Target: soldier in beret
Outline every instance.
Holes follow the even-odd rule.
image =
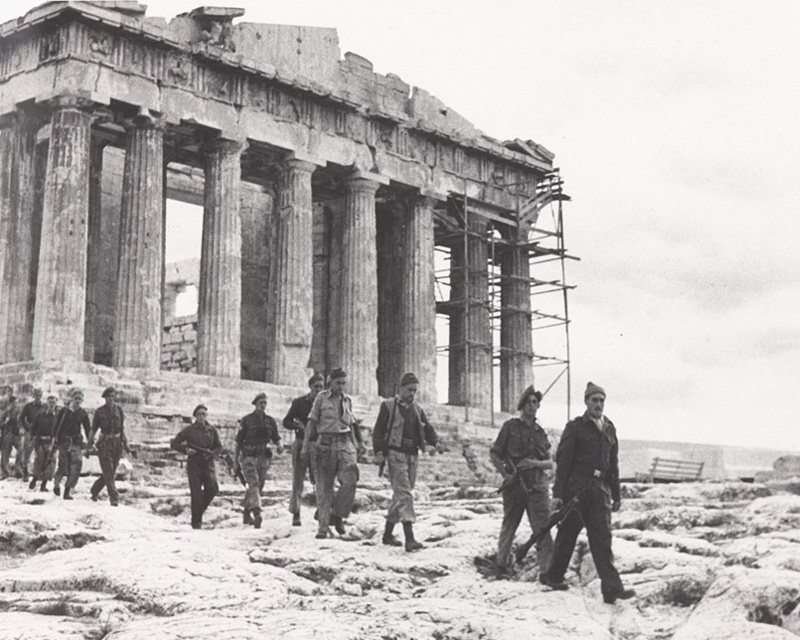
[[[243,506],[243,524],[251,524],[256,528],[260,528],[262,521],[261,511],[262,507],[261,494],[272,457],[272,453],[268,445],[270,441],[275,444],[277,454],[282,452],[281,440],[275,420],[265,412],[267,405],[267,395],[259,392],[252,402],[256,409],[240,420],[240,428],[237,434],[234,456],[235,474],[241,470],[247,485]]]
[[[188,456],[186,465],[191,497],[191,524],[193,529],[201,529],[203,516],[207,508],[217,493],[219,488],[216,476],[215,457],[221,454],[222,446],[217,429],[207,422],[208,408],[203,404],[198,404],[193,411],[194,422],[180,431],[172,440],[170,444],[171,448]]]
[[[490,453],[492,463],[504,479],[503,499],[504,515],[499,538],[497,556],[498,577],[508,577],[512,570],[510,555],[515,533],[521,521],[523,514],[527,513],[529,523],[533,534],[538,534],[548,519],[550,503],[547,470],[554,466],[550,458],[551,447],[548,436],[535,419],[543,395],[531,385],[522,394],[518,403],[519,417],[508,420],[502,426]],[[552,538],[549,531],[537,545],[537,555],[540,574],[548,569],[553,546]]]

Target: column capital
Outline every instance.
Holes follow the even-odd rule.
[[[206,141],[204,145],[209,151],[218,151],[226,155],[239,155],[244,151],[248,144],[246,139],[239,140],[219,137]]]
[[[293,154],[283,159],[281,166],[281,168],[287,168],[299,172],[311,174],[320,166],[312,162],[294,157]]]
[[[356,170],[347,177],[345,182],[349,189],[355,191],[362,191],[375,193],[381,185],[386,186],[391,182],[389,178],[378,174]]]
[[[84,97],[72,94],[68,94],[55,97],[48,101],[49,110],[72,109],[83,111],[88,113],[94,107],[96,103]]]
[[[320,167],[324,167],[328,164],[326,160],[318,156],[303,151],[293,150],[284,155],[284,160],[289,161],[300,161],[314,165],[314,168]]]

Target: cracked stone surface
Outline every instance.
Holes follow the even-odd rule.
[[[188,492],[180,468],[157,465],[160,475],[135,467],[129,480],[120,482],[123,503],[117,508],[88,500],[88,479],[82,479],[71,503],[10,480],[0,484],[0,639],[100,639],[119,640],[251,638],[405,640],[506,639],[526,637],[601,639],[687,640],[793,638],[800,634],[800,525],[800,496],[785,491],[785,486],[710,483],[675,485],[628,485],[622,511],[614,515],[614,551],[624,583],[638,591],[635,599],[605,606],[585,536],[580,536],[567,577],[570,590],[556,593],[539,584],[535,558],[529,557],[509,580],[495,580],[491,566],[503,507],[493,487],[420,487],[416,532],[427,548],[412,554],[380,544],[389,489],[383,480],[366,479],[359,487],[360,505],[348,520],[347,535],[319,541],[314,538],[313,508],[303,508],[303,527],[293,527],[287,510],[289,487],[283,479],[270,480],[265,491],[265,520],[261,530],[241,526],[241,487],[225,480],[206,516],[206,528],[197,532],[188,527]],[[517,532],[520,543],[529,535],[525,524]]]

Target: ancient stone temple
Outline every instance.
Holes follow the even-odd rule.
[[[341,55],[334,29],[246,23],[238,9],[204,7],[170,20],[148,16],[137,2],[50,2],[0,28],[0,363],[88,360],[121,369],[159,370],[163,365],[162,342],[165,310],[175,298],[165,288],[164,224],[167,197],[203,205],[203,226],[196,323],[196,372],[301,387],[310,371],[345,367],[353,393],[389,395],[402,371],[415,370],[423,381],[422,398],[435,399],[436,313],[450,316],[450,403],[487,408],[491,405],[492,354],[488,342],[489,243],[500,246],[494,258],[503,276],[502,295],[513,312],[502,315],[504,397],[515,398],[531,378],[532,352],[527,231],[519,213],[540,195],[553,170],[553,154],[531,141],[500,142],[487,136],[422,88],[411,87],[396,76],[375,73],[369,60],[351,53]],[[450,300],[437,305],[434,293],[434,250],[448,248],[451,272]]]

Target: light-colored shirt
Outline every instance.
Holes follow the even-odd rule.
[[[344,394],[336,396],[329,389],[317,395],[308,418],[308,423],[315,425],[317,434],[332,433],[345,433],[350,431],[350,426],[354,419],[352,411],[352,402],[350,397]]]

